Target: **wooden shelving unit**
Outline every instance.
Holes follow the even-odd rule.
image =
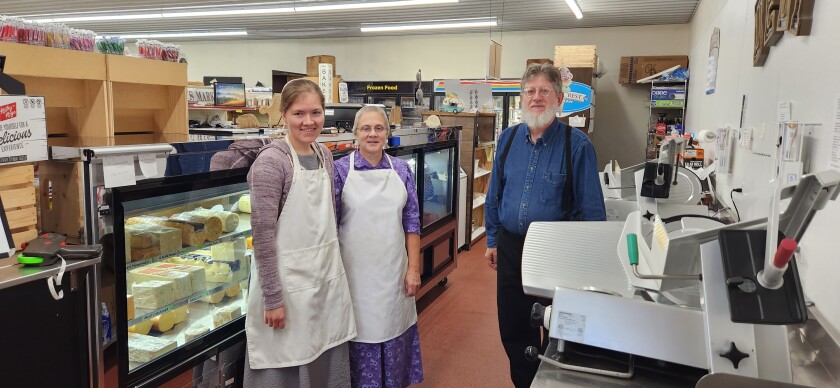
[[[12,237],[11,246],[19,247],[23,243],[37,237],[37,215],[35,187],[33,186],[34,178],[34,167],[31,163],[13,166],[0,167],[0,176],[4,177],[0,183],[0,194]]]

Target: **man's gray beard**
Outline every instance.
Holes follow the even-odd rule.
[[[548,106],[543,113],[539,114],[532,114],[525,108],[521,108],[521,114],[524,122],[532,129],[538,129],[546,127],[553,121],[555,117],[555,113],[554,109],[549,109]]]

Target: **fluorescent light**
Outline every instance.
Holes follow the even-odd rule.
[[[220,10],[198,11],[176,12],[163,12],[162,16],[166,18],[191,17],[219,16],[230,15],[270,14],[279,13],[286,13],[295,12],[295,8],[289,7],[282,8],[254,8],[240,9]]]
[[[316,11],[343,10],[392,7],[428,5],[433,4],[456,3],[460,0],[404,0],[402,1],[374,2],[338,4],[315,6],[295,7],[295,12]]]
[[[248,35],[247,31],[228,31],[206,32],[180,32],[158,33],[119,34],[116,34],[125,39],[137,39],[160,38],[175,38],[198,37],[236,36],[241,36]]]
[[[161,13],[153,13],[151,14],[114,14],[90,16],[79,16],[63,17],[40,19],[35,19],[34,22],[54,22],[58,23],[73,22],[102,21],[119,20],[131,20],[148,19],[161,18]]]
[[[416,30],[441,29],[458,28],[492,27],[497,25],[497,20],[494,18],[489,20],[485,19],[478,20],[472,19],[468,19],[441,21],[419,22],[415,24],[381,25],[364,25],[360,28],[362,32],[382,32],[393,31]]]
[[[582,19],[582,13],[580,8],[576,1],[577,0],[565,0],[567,4],[573,12],[575,15],[577,19]]]

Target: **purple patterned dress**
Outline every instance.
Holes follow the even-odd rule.
[[[364,388],[401,388],[422,382],[423,378],[418,327],[416,323],[398,337],[383,343],[369,343],[349,342],[350,353],[351,383],[353,387]],[[408,195],[406,204],[403,210],[403,226],[405,233],[420,233],[419,207],[414,175],[408,164],[399,158],[390,157],[394,169],[405,185]],[[336,216],[340,226],[341,204],[341,197],[350,167],[350,156],[335,161]],[[357,154],[355,161],[355,168],[360,171],[390,168],[384,156],[377,166],[371,166],[364,158]]]

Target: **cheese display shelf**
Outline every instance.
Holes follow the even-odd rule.
[[[115,278],[116,311],[111,313],[119,356],[120,386],[136,386],[155,385],[213,355],[232,341],[244,339],[244,320],[252,256],[247,239],[251,235],[250,198],[246,180],[247,170],[227,170],[144,180],[133,186],[111,188],[111,220],[113,227],[113,258]]]

